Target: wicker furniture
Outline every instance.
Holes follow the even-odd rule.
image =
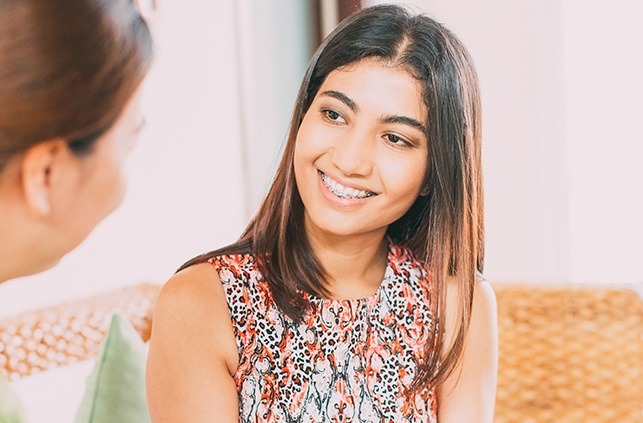
[[[149,284],[140,284],[78,301],[66,303],[32,312],[28,312],[17,316],[0,319],[0,369],[11,381],[31,374],[95,357],[104,338],[112,315],[117,312],[129,317],[134,326],[145,340],[149,339],[151,328],[151,315],[153,302],[160,286]]]
[[[499,373],[495,419],[497,423],[594,422],[643,423],[643,301],[634,290],[603,287],[547,287],[516,285],[495,285],[499,315]]]
[[[643,300],[632,290],[595,287],[548,287],[495,284],[494,288],[498,299],[499,323],[499,371],[495,421],[499,423],[602,422],[635,423],[643,422]],[[95,357],[112,314],[117,311],[128,316],[146,341],[150,337],[152,305],[159,285],[141,284],[98,296],[0,320],[0,369],[12,379],[75,362]]]

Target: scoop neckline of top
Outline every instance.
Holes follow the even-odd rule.
[[[378,299],[385,286],[391,280],[390,273],[392,270],[391,264],[394,256],[393,249],[394,244],[392,239],[387,236],[387,261],[383,277],[377,289],[373,294],[363,297],[350,299],[336,298],[323,298],[308,292],[304,291],[305,299],[319,301],[325,303],[341,303],[345,304],[350,303],[357,303],[372,302]]]

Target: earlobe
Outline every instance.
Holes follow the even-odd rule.
[[[66,144],[63,140],[57,139],[42,142],[28,149],[24,154],[22,159],[21,174],[21,179],[24,196],[27,207],[39,216],[43,217],[48,216],[51,212],[51,178],[52,168],[56,160],[65,148]]]
[[[428,185],[424,185],[420,191],[419,194],[421,196],[427,196],[429,194],[430,190],[429,186]]]

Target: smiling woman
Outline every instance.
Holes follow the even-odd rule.
[[[31,274],[50,268],[86,238],[94,227],[120,204],[125,188],[121,170],[125,158],[134,143],[141,126],[139,111],[140,86],[150,66],[152,54],[150,32],[132,0],[76,0],[60,1],[7,0],[0,7],[0,281]]]
[[[428,142],[424,131],[427,109],[422,100],[422,85],[401,68],[386,66],[386,62],[370,59],[329,73],[300,125],[295,144],[294,170],[298,191],[306,208],[305,221],[307,234],[315,233],[312,239],[320,237],[332,240],[335,235],[347,235],[367,239],[374,235],[377,240],[383,238],[389,224],[397,220],[410,208],[425,184],[428,160]],[[374,283],[378,287],[380,280],[376,279]]]
[[[301,85],[283,157],[273,183],[261,207],[237,243],[192,259],[163,288],[156,303],[147,372],[148,400],[153,421],[250,421],[335,421],[492,422],[494,400],[497,344],[494,295],[488,284],[479,278],[483,261],[482,190],[480,163],[480,109],[476,75],[467,51],[450,31],[427,16],[412,14],[398,6],[379,6],[366,9],[345,20],[325,39],[311,61]]]

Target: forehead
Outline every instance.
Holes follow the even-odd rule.
[[[424,123],[428,112],[424,99],[422,84],[407,71],[404,67],[393,65],[384,61],[375,59],[365,59],[346,66],[338,68],[329,73],[318,91],[317,96],[329,90],[338,91],[347,96],[356,103],[360,109],[381,109],[382,113],[409,115]]]

